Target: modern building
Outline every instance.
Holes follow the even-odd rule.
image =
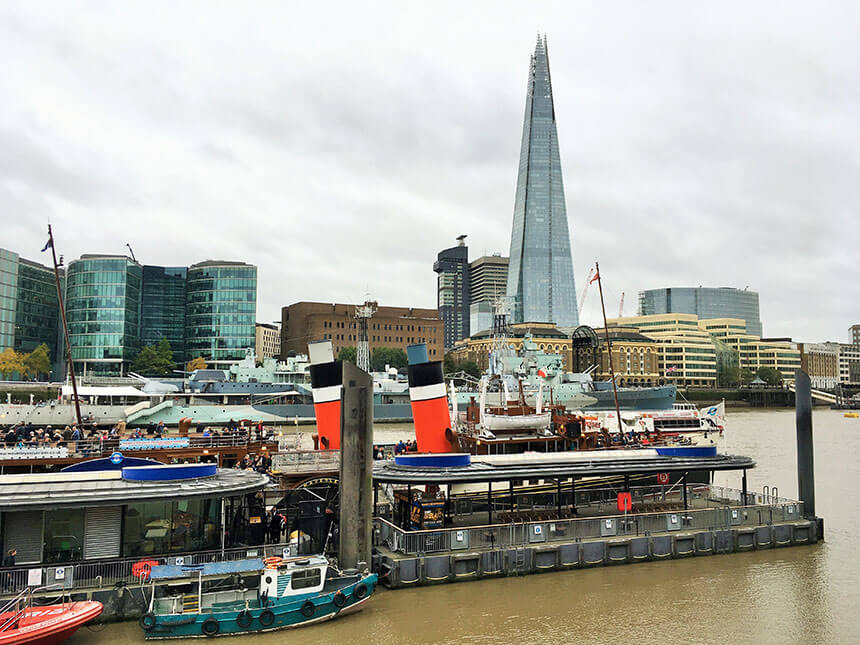
[[[508,265],[508,258],[496,254],[478,258],[470,263],[470,280],[471,284],[469,317],[470,333],[492,329],[497,302],[506,297]]]
[[[537,321],[554,323],[560,327],[572,327],[578,325],[575,285],[557,130],[548,59],[546,38],[539,38],[530,65],[512,229],[507,287],[507,293],[513,307],[513,322]]]
[[[207,260],[188,267],[186,286],[185,337],[186,358],[192,359],[201,355],[210,367],[222,369],[243,358],[247,350],[255,345],[257,278],[257,266],[240,262]]]
[[[835,343],[797,343],[801,361],[801,367],[810,378],[811,386],[816,389],[831,390],[839,383],[839,346]]]
[[[143,267],[129,257],[117,255],[97,255],[91,254],[70,262],[68,266],[65,299],[72,358],[76,373],[83,376],[120,376],[126,374],[140,347],[141,337],[141,292],[143,276]]]
[[[255,352],[257,359],[261,361],[267,358],[272,358],[280,356],[280,346],[281,340],[279,327],[276,324],[262,323],[257,322],[255,328]]]
[[[0,351],[10,347],[18,352],[29,353],[43,343],[48,346],[52,363],[60,359],[64,347],[59,322],[59,307],[54,273],[52,268],[23,258],[13,251],[0,248]]]
[[[432,268],[437,275],[437,300],[438,316],[444,321],[444,345],[446,350],[462,339],[469,336],[470,294],[470,269],[468,259],[468,248],[465,244],[465,235],[458,238],[458,245],[439,252]]]
[[[319,340],[331,340],[335,356],[344,348],[356,347],[358,330],[356,326],[355,311],[357,305],[313,302],[299,302],[282,308],[281,337],[281,360],[286,360],[290,353],[306,354],[308,342]],[[368,320],[368,340],[370,351],[380,347],[402,348],[404,352],[409,344],[426,343],[430,360],[441,360],[444,356],[444,324],[435,309],[378,306],[372,318]]]
[[[851,344],[860,345],[860,324],[854,324],[849,329],[849,341]]]
[[[839,378],[839,382],[844,385],[860,385],[860,344],[838,344]]]
[[[758,292],[727,287],[714,288],[706,287],[684,287],[680,288],[666,288],[646,290],[639,293],[639,316],[676,313],[696,314],[699,319],[726,318],[739,318],[745,320],[747,333],[760,337],[762,333],[762,326],[759,309],[759,296]]]
[[[717,374],[716,349],[709,333],[699,327],[697,316],[692,314],[667,314],[616,318],[608,321],[609,326],[631,328],[656,341],[658,348],[658,367],[662,379],[680,386],[711,387],[716,386]]]
[[[142,305],[141,310],[141,345],[157,345],[163,338],[169,341],[176,363],[185,362],[185,335],[186,283],[187,267],[167,267],[143,265]]]

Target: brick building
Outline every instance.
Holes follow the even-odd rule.
[[[282,308],[281,341],[281,359],[285,358],[288,352],[306,353],[308,341],[331,339],[335,355],[343,348],[357,346],[357,330],[355,318],[355,305],[312,302],[299,302]],[[368,338],[371,354],[376,347],[393,347],[405,350],[409,344],[426,343],[430,360],[442,360],[444,353],[444,325],[436,309],[378,306],[377,311],[368,322]]]

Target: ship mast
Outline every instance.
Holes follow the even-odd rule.
[[[356,306],[355,311],[355,315],[357,331],[356,364],[358,368],[368,373],[371,371],[371,365],[369,343],[367,329],[368,321],[377,310],[377,303],[367,299],[364,304]]]
[[[77,422],[78,426],[82,426],[81,414],[77,388],[68,329],[67,321],[59,275],[59,265],[57,259],[51,225],[49,223],[48,228],[49,239],[47,245],[51,248],[56,286],[58,300],[62,323],[63,327],[69,373],[73,391],[73,398]]]
[[[608,365],[612,384],[618,427],[623,439],[623,431],[618,398],[616,381],[613,367],[611,342],[608,327],[605,309],[604,298],[602,288],[602,280],[599,270],[599,263],[595,262],[596,273],[595,278],[597,278],[603,317],[608,356]]]

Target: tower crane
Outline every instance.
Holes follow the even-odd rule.
[[[586,295],[594,274],[594,267],[591,267],[588,274],[585,285],[582,290],[579,302],[578,309],[578,315],[581,315]]]
[[[625,296],[625,292],[622,291],[620,299],[619,308],[619,312],[618,316],[620,319],[623,315],[624,300]]]

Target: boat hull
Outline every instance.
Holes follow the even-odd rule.
[[[84,624],[100,615],[103,610],[103,603],[92,601],[75,602],[64,605],[34,606],[25,610],[23,616],[19,619],[17,628],[0,632],[0,645],[56,645],[64,642],[70,637]],[[5,622],[8,615],[0,615],[0,622]]]
[[[153,627],[144,630],[145,639],[152,640],[240,635],[276,631],[306,626],[330,620],[362,609],[375,591],[378,576],[369,574],[350,584],[327,592],[295,596],[273,600],[264,608],[258,607],[247,610],[235,608],[219,611],[205,611],[189,615],[183,614],[156,616]],[[335,598],[339,591],[345,598],[343,605],[339,607]],[[245,623],[240,616],[246,610],[250,619]],[[363,595],[357,591],[362,584],[367,592]],[[312,611],[306,610],[306,602],[313,605]],[[213,631],[213,620],[218,629]]]

